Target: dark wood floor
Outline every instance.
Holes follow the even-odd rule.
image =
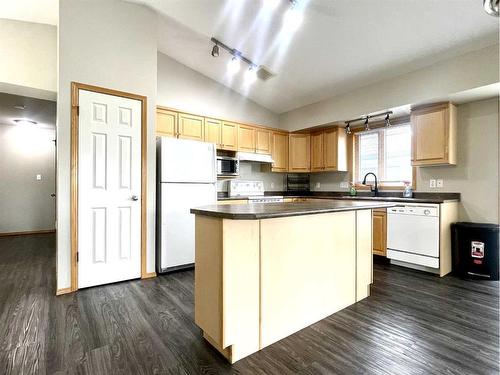
[[[154,374],[295,374],[499,374],[499,286],[497,282],[464,281],[450,276],[440,279],[434,276],[389,265],[376,265],[371,297],[299,332],[231,366],[202,339],[200,330],[193,323],[193,271],[142,281],[134,281],[87,289],[72,295],[55,297],[55,242],[53,234],[21,237],[0,238],[0,374]]]

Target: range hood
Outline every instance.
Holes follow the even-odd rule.
[[[249,161],[263,163],[274,163],[273,159],[272,159],[271,155],[265,154],[260,154],[245,152],[237,152],[236,157],[241,161]]]

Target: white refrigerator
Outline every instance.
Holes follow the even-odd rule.
[[[157,142],[157,210],[156,266],[158,274],[181,269],[193,267],[195,256],[195,218],[190,212],[190,208],[217,203],[217,196],[216,148],[214,144],[188,140],[183,140],[167,137],[158,137]]]

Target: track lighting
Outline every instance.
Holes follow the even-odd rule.
[[[229,74],[232,75],[236,74],[240,69],[240,60],[237,56],[233,56],[231,60],[228,62],[227,69]]]
[[[385,118],[385,123],[386,127],[390,127],[391,126],[390,119],[390,115],[388,112]]]
[[[256,67],[252,66],[250,66],[246,72],[245,75],[245,84],[248,85],[249,85],[255,82],[257,78],[257,76]]]
[[[348,121],[346,124],[345,131],[347,135],[353,134],[352,133],[352,131],[350,127],[350,123]]]
[[[365,127],[365,131],[369,131],[370,130],[369,121],[369,116],[366,116],[365,122],[364,123]]]
[[[483,7],[487,14],[488,14],[492,16],[499,17],[499,6],[500,0],[483,0]]]
[[[212,49],[211,55],[214,57],[219,57],[219,46],[216,44],[215,44]]]

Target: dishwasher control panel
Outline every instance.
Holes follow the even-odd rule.
[[[390,214],[408,215],[425,216],[435,217],[439,216],[439,209],[438,205],[403,205],[399,206],[392,207],[387,209],[387,213]]]

